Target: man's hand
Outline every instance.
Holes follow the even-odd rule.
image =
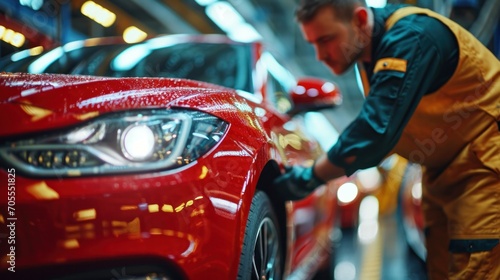
[[[285,200],[299,200],[304,198],[325,182],[316,176],[313,171],[314,165],[313,166],[306,168],[299,166],[294,166],[288,169],[287,168],[287,172],[274,180],[274,184],[279,196]]]

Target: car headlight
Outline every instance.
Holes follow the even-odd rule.
[[[150,110],[117,113],[100,117],[92,120],[81,126],[56,133],[4,143],[0,148],[0,157],[4,162],[24,173],[36,176],[77,176],[93,174],[107,174],[128,173],[170,169],[191,163],[207,152],[219,142],[228,128],[228,123],[214,116],[199,111],[179,110]]]

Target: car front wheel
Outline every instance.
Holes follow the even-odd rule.
[[[281,279],[281,254],[279,229],[277,219],[269,199],[267,195],[262,191],[258,191],[253,198],[247,223],[242,251],[240,259],[238,275],[238,280],[272,280]]]

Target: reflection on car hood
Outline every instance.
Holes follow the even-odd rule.
[[[197,108],[196,99],[201,96],[213,93],[234,93],[234,91],[220,86],[191,80],[162,78],[114,78],[87,76],[77,76],[53,74],[44,74],[36,75],[20,73],[0,73],[0,110],[2,117],[10,119],[0,123],[0,136],[4,136],[56,128],[74,124],[105,113],[125,110],[162,107],[166,108],[180,104],[186,107]],[[183,102],[186,98],[189,102]]]

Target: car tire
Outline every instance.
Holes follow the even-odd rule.
[[[278,280],[282,278],[281,274],[282,268],[282,254],[279,228],[275,212],[267,195],[261,191],[257,191],[253,198],[247,222],[242,250],[239,263],[238,280],[257,280],[262,279],[273,280]]]

